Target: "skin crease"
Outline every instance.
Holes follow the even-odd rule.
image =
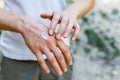
[[[84,16],[93,6],[94,4],[94,0],[78,0],[78,1],[74,3],[68,7],[64,10],[59,12],[53,12],[41,14],[41,17],[46,19],[50,19],[51,21],[51,23],[49,29],[44,26],[44,25],[39,23],[35,20],[32,17],[9,11],[5,10],[0,8],[0,30],[4,30],[11,31],[18,33],[20,33],[23,37],[24,40],[26,44],[30,49],[36,57],[38,61],[38,62],[42,68],[46,73],[50,73],[50,71],[47,65],[42,57],[42,54],[45,54],[47,57],[50,63],[53,67],[53,68],[58,75],[62,75],[62,73],[67,71],[67,64],[71,65],[73,64],[72,59],[69,48],[60,38],[62,37],[60,36],[68,37],[68,36],[72,30],[73,29],[74,29],[74,33],[72,37],[73,42],[74,41],[78,35],[80,27],[79,26],[77,22],[77,18],[80,17]],[[61,26],[57,33],[55,33],[53,32],[51,36],[50,32],[52,27],[53,31],[58,23],[60,23]],[[50,37],[46,40],[41,36],[41,34],[42,32],[48,33],[49,32],[48,36]],[[60,18],[62,14],[62,18],[60,20]],[[67,36],[66,34],[67,31]],[[52,54],[51,52],[52,50]],[[41,44],[38,44],[39,43]],[[67,60],[67,63],[66,62]]]

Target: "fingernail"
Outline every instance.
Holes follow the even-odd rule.
[[[72,41],[75,41],[75,38],[72,38]]]
[[[51,73],[49,72],[51,71],[47,70],[47,74]]]
[[[52,35],[53,34],[53,30],[50,30],[49,33],[50,34]]]
[[[56,38],[59,39],[61,38],[61,34],[57,34]]]
[[[74,63],[70,62],[69,65],[72,65]]]
[[[65,37],[69,36],[68,35],[67,31],[64,36]]]
[[[61,77],[62,73],[61,70],[59,74]]]
[[[67,68],[63,70],[65,71],[63,72],[67,72]]]

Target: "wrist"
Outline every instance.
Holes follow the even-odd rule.
[[[41,33],[42,32],[47,32],[48,30],[46,26],[38,22],[34,19],[31,17],[23,15],[21,15],[18,19],[17,23],[16,24],[18,31],[20,34],[27,34],[29,32]]]
[[[90,11],[93,7],[95,2],[95,0],[80,0],[76,1],[76,2],[65,9],[66,10],[68,11],[77,18],[82,17],[88,12],[89,12],[89,9]]]
[[[19,32],[20,31],[18,27],[16,26],[19,18],[17,17],[19,17],[18,14],[17,14],[13,12],[2,9],[0,9],[0,30],[6,30],[15,32]]]
[[[68,7],[63,11],[69,14],[67,15],[71,17],[77,18],[79,14],[79,12],[76,8],[75,10],[75,7],[71,5],[71,6]]]
[[[23,15],[17,14],[15,19],[16,21],[14,25],[12,26],[16,27],[16,31],[19,33],[23,33],[24,32],[26,27],[25,28],[26,22],[24,18],[26,17],[21,16]]]

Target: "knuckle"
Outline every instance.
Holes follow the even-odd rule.
[[[52,58],[49,58],[49,61],[50,63],[54,63],[55,61],[54,57],[50,57]]]
[[[42,65],[44,64],[44,60],[40,59],[38,59],[39,64]]]
[[[68,23],[68,19],[69,20],[67,16],[63,16],[62,19],[64,23]]]
[[[60,18],[56,16],[52,18],[54,19],[52,20],[58,21],[59,19]]]
[[[76,39],[78,35],[77,33],[73,35],[75,36],[74,37],[72,37]]]
[[[65,48],[63,48],[63,52],[66,54],[70,53],[69,52],[69,49]]]
[[[52,44],[52,40],[50,39],[45,40],[47,41],[47,43],[51,45]]]
[[[61,36],[59,37],[62,37],[62,35],[64,32],[64,30],[61,30],[57,33]]]
[[[75,32],[75,38],[79,35],[78,31],[76,34]]]
[[[69,23],[74,23],[75,21],[73,19],[69,19]]]
[[[53,13],[54,17],[58,12],[54,11]]]
[[[49,28],[49,30],[54,30],[55,27],[54,24],[51,24]]]
[[[68,61],[71,62],[72,62],[72,57],[70,56],[68,56]]]
[[[34,48],[35,52],[37,53],[39,50],[40,46],[38,45],[37,44]]]
[[[58,32],[58,34],[61,34],[62,35],[65,30],[62,26]]]
[[[67,24],[68,24],[68,20],[67,19],[63,19],[63,22]]]
[[[56,17],[60,16],[59,12],[55,12],[54,15]]]
[[[39,48],[43,49],[46,48],[47,45],[46,42],[43,42],[43,43],[39,45]]]
[[[44,44],[45,45],[40,45],[40,48],[43,49],[47,46]]]
[[[61,61],[62,59],[63,61],[63,55],[62,54],[58,54],[57,57],[57,59]]]
[[[59,34],[63,34],[64,30],[65,29],[60,29],[58,33]]]

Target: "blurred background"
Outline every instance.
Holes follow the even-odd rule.
[[[82,18],[78,20],[81,27],[80,35],[74,43],[70,43],[72,44],[71,49],[74,59],[73,74],[72,80],[120,80],[120,0],[96,0],[96,2],[95,6],[92,11]],[[66,0],[66,1],[68,5],[72,4],[75,0]],[[0,7],[3,7],[4,5],[4,4],[3,0],[0,0]],[[0,58],[2,58],[1,55],[3,54],[0,54]]]

